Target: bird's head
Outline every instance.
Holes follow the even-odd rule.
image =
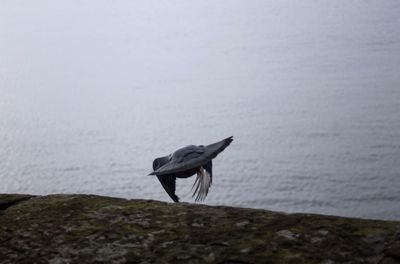
[[[160,164],[160,158],[156,158],[153,162],[153,169],[154,171],[158,169],[160,167],[159,162]]]
[[[170,160],[171,156],[172,155],[168,155],[168,156],[157,158],[153,161],[153,171],[155,171],[166,164]],[[156,175],[154,174],[148,174],[151,175]]]

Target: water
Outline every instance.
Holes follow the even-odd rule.
[[[233,134],[235,142],[214,161],[214,183],[205,203],[260,208],[290,212],[307,212],[371,218],[400,220],[400,15],[400,1],[227,1],[73,1],[1,1],[0,11],[0,193],[85,193],[170,201],[157,179],[148,176],[153,159],[189,144],[208,144]],[[190,193],[191,179],[178,181],[178,193],[183,201],[192,201]]]

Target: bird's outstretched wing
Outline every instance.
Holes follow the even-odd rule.
[[[179,202],[179,198],[175,193],[176,181],[176,177],[172,175],[166,175],[158,176],[157,174],[157,177],[164,188],[165,190],[174,202]]]
[[[232,136],[223,140],[207,146],[188,146],[176,151],[172,156],[170,161],[164,165],[157,169],[148,175],[164,175],[171,174],[188,170],[196,168],[201,166],[217,156],[220,153],[234,140]]]

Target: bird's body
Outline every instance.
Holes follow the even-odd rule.
[[[232,136],[219,142],[206,146],[198,146],[190,145],[177,150],[173,153],[164,157],[156,158],[153,162],[153,172],[149,175],[156,175],[157,177],[168,194],[174,202],[179,202],[179,197],[175,194],[176,178],[187,178],[197,174],[196,180],[192,188],[196,185],[196,188],[192,197],[196,196],[196,201],[204,200],[207,195],[212,182],[212,159],[216,157],[221,152],[233,141]]]

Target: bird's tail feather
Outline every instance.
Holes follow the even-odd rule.
[[[211,185],[211,176],[202,166],[197,174],[197,176],[195,182],[192,187],[192,190],[196,184],[196,188],[192,196],[193,198],[196,197],[195,199],[196,203],[198,201],[203,201],[206,197],[208,193],[209,189]]]

